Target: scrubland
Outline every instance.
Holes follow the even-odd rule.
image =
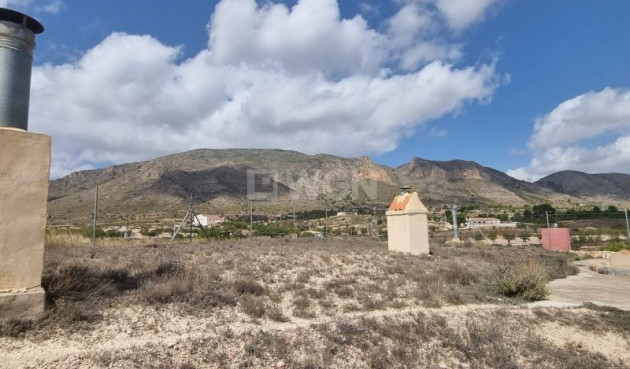
[[[46,314],[35,320],[0,320],[0,367],[221,368],[225,367],[354,368],[625,368],[630,357],[630,312],[587,305],[577,309],[527,308],[524,304],[547,296],[546,281],[577,273],[570,256],[531,247],[452,247],[432,245],[432,255],[418,256],[388,253],[384,243],[362,239],[306,240],[257,239],[208,243],[167,245],[151,243],[137,244],[116,242],[95,246],[56,242],[46,249],[43,285],[47,292]]]

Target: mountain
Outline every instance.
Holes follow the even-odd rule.
[[[625,200],[630,200],[630,175],[619,173],[590,174],[574,171],[562,171],[547,176],[535,182],[545,188],[558,192],[581,198],[591,198],[595,197],[600,198],[613,198]]]
[[[79,219],[88,219],[91,213],[95,187],[99,185],[99,212],[117,219],[128,212],[150,214],[155,217],[174,216],[187,207],[191,193],[198,211],[246,212],[248,208],[248,174],[254,178],[254,190],[269,201],[257,203],[257,207],[275,211],[283,209],[312,209],[324,206],[337,207],[352,201],[353,191],[357,192],[356,200],[360,202],[388,201],[398,189],[398,185],[392,182],[385,168],[375,164],[366,157],[350,159],[327,155],[308,155],[293,151],[245,149],[214,150],[204,149],[166,156],[147,161],[73,173],[63,178],[51,181],[49,193],[49,217],[52,221],[69,222]],[[353,185],[353,179],[367,180],[369,185]],[[366,190],[375,189],[374,196],[367,196]]]
[[[99,206],[101,217],[106,224],[108,218],[119,219],[129,212],[139,217],[177,217],[188,208],[191,194],[197,212],[247,213],[249,206],[248,193],[256,198],[256,209],[269,212],[331,208],[351,208],[361,206],[385,208],[402,185],[408,185],[417,190],[427,206],[455,203],[464,204],[470,203],[523,205],[552,201],[578,200],[571,196],[569,182],[555,187],[542,180],[537,183],[530,183],[514,179],[502,172],[466,160],[432,161],[415,158],[396,168],[376,164],[366,157],[344,158],[326,154],[308,155],[294,151],[249,149],[229,149],[225,150],[201,149],[157,158],[152,160],[72,173],[65,177],[51,181],[49,193],[49,219],[54,223],[72,223],[89,219],[93,210],[94,187],[99,186]],[[623,175],[619,175],[614,194],[620,198],[630,193]],[[616,177],[610,174],[609,182],[613,183]]]
[[[421,193],[424,197],[439,203],[448,202],[464,203],[477,202],[487,204],[499,203],[503,204],[522,205],[544,201],[555,193],[540,186],[515,179],[502,172],[482,166],[475,162],[459,160],[445,161],[431,161],[418,158],[413,158],[410,162],[395,169],[394,177],[398,183],[408,183]]]

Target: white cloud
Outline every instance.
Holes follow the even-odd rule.
[[[261,10],[254,0],[230,0],[220,2],[216,8],[211,26],[209,47],[212,51],[215,61],[222,64],[237,64],[245,63],[258,66],[280,66],[288,72],[301,73],[316,69],[328,75],[338,76],[354,73],[376,73],[386,56],[385,39],[382,35],[368,28],[366,21],[360,16],[349,19],[340,19],[339,9],[336,0],[301,0],[290,10],[283,4],[267,4]]]
[[[447,20],[449,25],[454,29],[461,30],[473,24],[482,20],[490,6],[498,2],[498,0],[436,0],[435,3],[438,9],[443,13]]]
[[[502,0],[397,0],[398,2],[412,4],[423,7],[434,7],[445,19],[449,27],[454,30],[460,31],[472,25],[481,21],[485,18],[487,12],[494,5]]]
[[[19,11],[24,12],[28,12],[32,11],[50,13],[58,13],[61,8],[62,4],[62,0],[0,0],[0,7],[10,8]]]
[[[528,180],[536,180],[546,175],[563,170],[577,170],[591,173],[612,172],[630,172],[630,90],[607,88],[599,92],[591,92],[563,102],[550,113],[536,120],[533,134],[528,144],[533,151],[533,158],[528,166],[508,171],[508,174],[516,178]],[[611,141],[599,142],[609,136],[616,137]]]
[[[191,59],[181,60],[179,48],[164,45],[152,37],[117,33],[111,35],[73,64],[34,67],[30,129],[53,134],[53,177],[104,163],[116,163],[147,159],[160,155],[197,148],[253,147],[294,149],[308,153],[329,153],[349,156],[384,152],[395,148],[399,140],[424,123],[450,113],[456,113],[469,102],[486,102],[491,98],[498,81],[493,65],[455,68],[442,53],[435,52],[420,65],[401,74],[388,73],[390,63],[402,63],[405,48],[389,41],[393,34],[369,29],[362,17],[341,20],[336,0],[301,0],[291,10],[280,4],[257,5],[253,0],[223,0],[217,7],[211,22],[209,47]],[[423,43],[407,41],[409,51]]]

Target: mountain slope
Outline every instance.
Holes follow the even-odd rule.
[[[541,179],[535,183],[554,191],[578,197],[602,196],[623,199],[630,199],[630,175],[618,173],[590,174],[574,171],[563,171],[552,174]]]
[[[418,158],[414,158],[408,163],[395,169],[395,176],[398,183],[408,183],[426,196],[439,202],[450,201],[460,203],[476,202],[487,203],[499,203],[517,205],[523,205],[530,202],[540,201],[554,193],[535,184],[517,180],[499,171],[483,166],[471,161],[456,160],[450,161],[430,161]]]
[[[270,212],[286,211],[292,209],[348,208],[360,205],[384,207],[398,191],[400,185],[409,185],[418,191],[427,205],[480,203],[521,205],[568,199],[576,200],[573,196],[606,192],[627,200],[630,193],[628,174],[587,175],[580,173],[559,174],[534,183],[517,180],[501,172],[470,161],[431,161],[414,158],[408,163],[395,168],[376,164],[366,157],[354,158],[343,158],[330,155],[308,155],[293,151],[277,150],[237,149],[220,150],[202,149],[166,156],[143,162],[120,165],[102,169],[77,172],[50,182],[49,215],[54,222],[73,222],[78,219],[88,219],[91,214],[95,186],[99,186],[99,207],[102,216],[119,219],[128,212],[139,214],[152,214],[157,217],[176,216],[187,209],[191,194],[198,211],[240,213],[248,212],[248,194],[254,190],[264,201],[256,204],[257,208]]]

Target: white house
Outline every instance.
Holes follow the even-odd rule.
[[[346,211],[342,212],[339,212],[338,211],[337,216],[357,216],[358,214],[358,212],[356,211]]]
[[[198,214],[193,221],[193,226],[198,226],[211,227],[222,223],[225,222],[225,218],[219,215]]]
[[[471,228],[490,228],[494,227],[499,228],[516,228],[518,223],[512,222],[507,222],[501,223],[500,219],[494,218],[467,218],[466,221],[465,226],[470,229]]]

